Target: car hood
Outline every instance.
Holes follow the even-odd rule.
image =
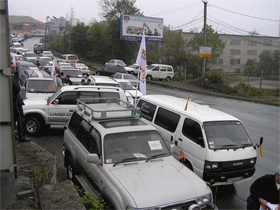
[[[24,104],[25,104],[23,107],[23,109],[28,106],[34,106],[38,107],[38,105],[47,105],[47,97],[43,98],[39,98],[35,97],[37,98],[28,98],[24,100]]]
[[[136,93],[138,98],[139,97],[143,96],[143,94],[139,91],[137,90],[125,90],[125,93],[127,97],[133,96],[131,97],[136,97]]]
[[[147,162],[143,161],[134,163],[119,164],[112,168],[111,172],[132,197],[138,208],[149,207],[168,204],[185,201],[194,198],[210,193],[210,190],[204,181],[182,164],[178,162],[173,156],[162,159],[152,160]]]
[[[46,98],[47,98],[53,95],[55,93],[51,92],[49,93],[26,93],[26,95],[27,99],[34,98],[38,99],[36,98],[39,98],[43,99],[41,98],[45,99],[43,100],[46,104]]]

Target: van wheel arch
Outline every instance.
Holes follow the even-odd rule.
[[[147,75],[147,77],[146,77],[148,81],[152,80],[152,76],[151,75]]]
[[[179,161],[182,163],[188,168],[192,171],[193,171],[193,167],[191,163],[186,159],[185,161],[181,160]]]
[[[166,77],[166,81],[169,82],[171,81],[171,77],[167,76],[169,77]]]

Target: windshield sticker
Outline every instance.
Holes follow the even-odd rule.
[[[148,141],[149,145],[151,150],[162,150],[163,149],[161,144],[159,140],[155,141]]]
[[[106,164],[111,164],[112,163],[112,159],[106,159]]]
[[[133,153],[133,155],[137,158],[146,158],[148,157],[143,154],[137,153]]]

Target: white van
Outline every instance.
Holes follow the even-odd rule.
[[[157,64],[153,64],[149,66],[147,70],[147,77],[146,75],[147,80],[157,79],[161,80],[165,80],[169,82],[174,76],[174,72],[173,67],[169,65]]]
[[[78,57],[74,54],[62,54],[61,57],[61,59],[66,60],[63,62],[70,63],[71,65],[75,65],[74,64],[79,62],[79,61]]]
[[[162,133],[166,142],[170,145],[175,144],[174,156],[201,177],[205,182],[215,181],[215,185],[225,185],[245,181],[251,179],[255,171],[255,167],[257,156],[255,146],[254,147],[249,135],[240,120],[230,115],[211,108],[207,105],[202,105],[191,102],[188,103],[187,110],[185,110],[187,100],[171,96],[159,95],[146,95],[141,97],[137,105],[140,109],[140,116],[153,125]]]

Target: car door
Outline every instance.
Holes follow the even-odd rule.
[[[181,122],[179,126],[180,129],[177,132],[176,140],[178,140],[178,145],[186,159],[190,161],[192,165],[193,169],[193,171],[201,177],[202,177],[206,154],[207,152],[205,140],[205,138],[202,131],[202,127],[200,123],[194,120],[187,117],[185,117]]]
[[[50,102],[48,112],[49,110],[49,115],[48,113],[49,119],[47,120],[51,123],[50,124],[62,125],[66,125],[70,118],[72,114],[75,110],[77,106],[77,104],[78,92],[74,91],[67,91],[69,92],[64,92],[60,94],[57,98]]]
[[[167,68],[164,66],[160,66],[159,77],[159,79],[165,79],[167,74]]]

